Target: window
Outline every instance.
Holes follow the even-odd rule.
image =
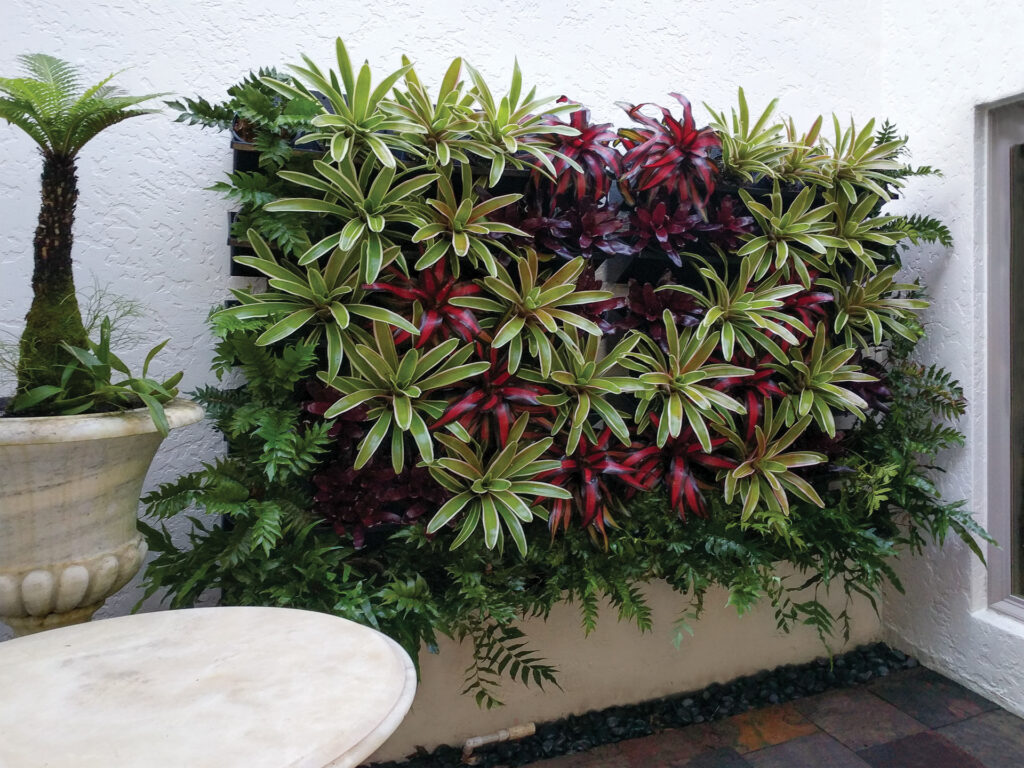
[[[1010,391],[1010,433],[1011,469],[1010,518],[1011,524],[1010,537],[1006,542],[1010,549],[1011,570],[1010,591],[1013,595],[1024,595],[1024,144],[1016,144],[1009,149],[1009,216],[1010,306],[1009,321],[1011,386]]]
[[[987,202],[988,220],[987,246],[988,298],[988,423],[989,441],[987,462],[988,482],[988,528],[1001,545],[990,554],[989,597],[996,607],[1024,619],[1024,99],[992,107],[988,112]]]

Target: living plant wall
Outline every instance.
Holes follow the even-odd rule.
[[[886,216],[881,210],[912,175],[936,172],[906,164],[903,139],[890,124],[817,119],[808,127],[749,109],[741,89],[738,104],[701,127],[688,99],[672,93],[672,108],[624,104],[624,127],[596,123],[571,98],[539,99],[514,67],[507,90],[496,92],[471,65],[456,59],[438,85],[423,84],[410,63],[375,81],[367,64],[355,68],[339,40],[336,61],[327,71],[308,59],[282,73],[266,69],[230,89],[225,102],[176,102],[181,121],[230,131],[251,162],[213,187],[237,204],[231,234],[252,253],[235,261],[265,278],[212,316],[219,385],[196,393],[228,441],[228,455],[147,497],[149,515],[162,519],[198,507],[188,546],[178,548],[163,527],[144,526],[156,558],[147,571],[148,589],[169,588],[173,606],[191,605],[205,589],[221,589],[223,603],[284,605],[332,612],[382,629],[416,655],[442,634],[474,642],[466,689],[491,706],[502,674],[532,685],[554,681],[555,667],[532,652],[515,622],[567,600],[579,605],[584,633],[593,629],[603,598],[644,631],[652,626],[641,586],[662,578],[681,594],[678,636],[690,630],[708,587],[721,584],[740,613],[768,598],[783,630],[803,622],[827,638],[848,631],[848,615],[831,613],[818,598],[831,589],[874,601],[887,581],[900,588],[889,559],[953,531],[980,554],[972,535],[985,536],[961,504],[942,501],[933,481],[935,455],[962,440],[952,423],[965,409],[960,389],[946,372],[913,360],[924,287],[899,281],[901,249],[908,242],[949,242],[948,230],[931,218]],[[779,579],[778,562],[793,563],[800,578]]]

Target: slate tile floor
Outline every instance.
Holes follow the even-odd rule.
[[[893,674],[864,687],[835,691],[750,712],[724,720],[665,731],[646,737],[598,747],[588,751],[531,764],[530,768],[1024,768],[1024,721],[933,671],[920,667]]]

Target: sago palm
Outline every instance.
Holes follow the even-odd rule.
[[[114,74],[85,89],[78,70],[67,62],[41,53],[19,57],[25,76],[17,78],[0,78],[0,117],[25,131],[39,146],[43,158],[42,201],[34,242],[33,298],[20,343],[17,382],[19,392],[41,385],[59,385],[62,365],[68,357],[60,342],[83,348],[88,344],[76,297],[72,271],[72,229],[77,195],[76,157],[84,145],[105,128],[131,117],[157,110],[134,108],[139,104],[160,94],[129,96],[110,82]]]

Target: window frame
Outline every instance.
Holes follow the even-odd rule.
[[[1024,477],[1024,319],[1024,95],[987,109],[986,203],[987,223],[985,258],[987,277],[987,429],[988,433],[987,478],[987,528],[999,544],[988,548],[988,594],[991,607],[1024,622],[1024,583],[1014,583],[1014,568],[1019,575],[1024,569],[1024,545],[1020,533],[1024,517],[1024,494],[1020,488]],[[1019,152],[1016,164],[1010,162],[1013,151]],[[1012,354],[1015,345],[1019,354]],[[1014,388],[1014,380],[1021,382]]]

